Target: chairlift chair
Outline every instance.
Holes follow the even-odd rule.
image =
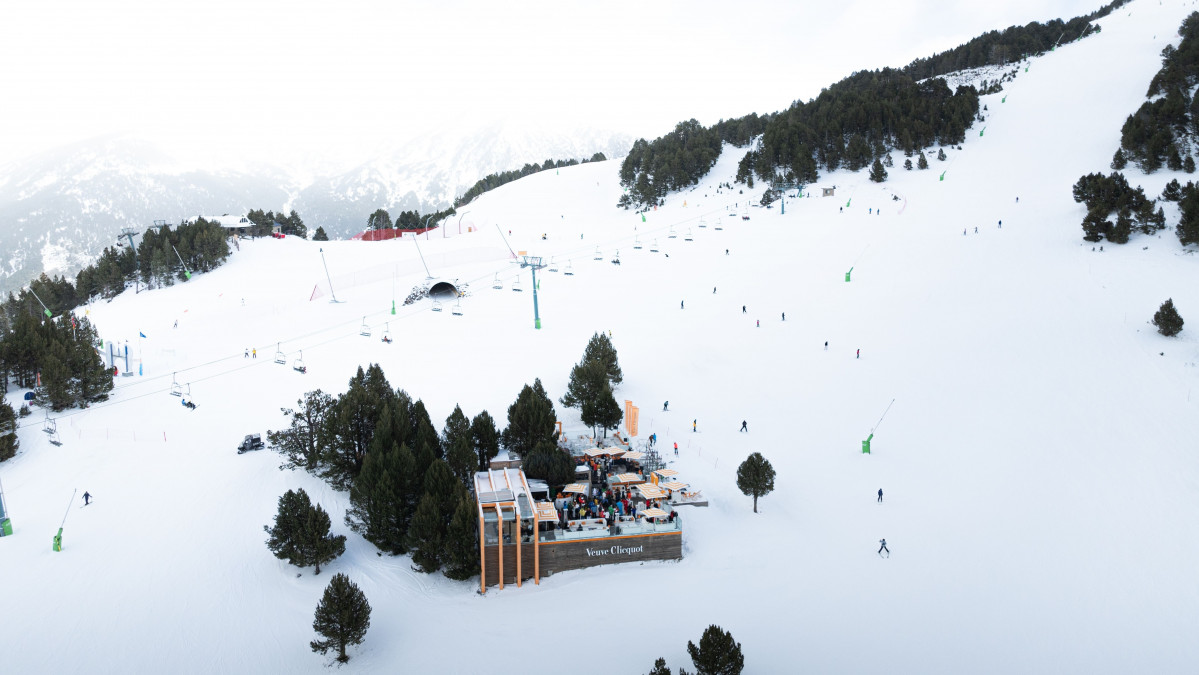
[[[371,337],[371,331],[365,320],[365,315],[363,318],[363,323],[360,330],[360,335],[367,337]]]
[[[707,227],[706,221],[702,218],[701,218],[699,222],[698,227],[702,229]]]
[[[496,273],[492,288],[499,290],[503,290],[503,286],[502,282],[498,279],[498,273]]]
[[[722,223],[722,219],[718,218],[714,229],[718,231],[719,231],[723,230]]]
[[[655,253],[659,252],[659,249],[658,244],[656,239],[655,239],[652,244],[650,250],[650,251]]]
[[[612,259],[611,262],[616,265],[620,265],[621,263],[619,254],[619,250],[616,250]]]
[[[637,239],[635,239],[634,247],[632,247],[636,250],[641,250],[643,247],[638,237]]]
[[[60,437],[56,429],[50,433],[49,440],[50,443],[55,446],[58,447],[62,446],[62,442]]]
[[[56,433],[56,421],[54,418],[50,418],[47,411],[47,415],[44,421],[43,432],[52,435]]]
[[[513,281],[511,290],[515,292],[523,292],[523,288],[521,287],[520,278],[518,277]]]
[[[305,374],[307,370],[306,366],[302,358],[302,349],[300,352],[300,356],[293,362],[292,366],[293,370],[302,374]]]
[[[599,260],[603,260],[603,256],[599,246],[598,248],[598,245],[595,253],[593,259],[599,261]]]
[[[669,238],[674,239],[672,238],[677,238],[677,234],[676,233],[673,225],[671,225],[669,230],[668,237]]]
[[[286,365],[287,361],[285,354],[280,350],[281,343],[277,343],[277,351],[274,357],[274,362],[281,365]]]
[[[177,382],[175,378],[175,372],[172,376],[173,381],[172,382],[170,394],[174,396],[182,396],[182,388]]]
[[[568,259],[568,263],[563,273],[566,276],[573,276],[574,274],[572,266],[571,260]]]
[[[548,272],[558,272],[558,268],[552,256],[548,268]]]
[[[441,312],[443,309],[441,301],[435,299],[433,302],[432,310],[436,312]]]
[[[382,342],[389,344],[393,341],[390,335],[389,327],[389,323],[385,323],[385,329],[381,339]]]
[[[457,316],[462,316],[463,312],[461,308],[461,301],[460,296],[458,300],[452,310],[452,315]]]
[[[684,240],[689,242],[694,241],[691,229],[689,228],[687,233],[684,238]]]

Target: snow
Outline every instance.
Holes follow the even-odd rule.
[[[988,96],[987,131],[923,172],[894,167],[884,185],[842,171],[820,180],[838,186],[837,197],[787,200],[786,210],[751,208],[748,222],[726,215],[761,192],[715,194],[744,151],[729,147],[707,179],[641,219],[619,209],[618,160],[529,175],[472,201],[460,236],[454,221],[417,242],[433,276],[468,283],[462,316],[431,312],[428,301],[389,309],[427,276],[411,238],[383,243],[246,240],[225,267],[169,289],[123,296],[87,309],[107,340],[125,341],[144,358],[145,377],[120,378],[111,402],[58,417],[63,447],[48,445],[37,412],[20,432],[22,451],[0,469],[15,536],[0,539],[5,672],[322,672],[330,659],[310,653],[312,613],[331,575],[347,572],[374,607],[371,629],[348,667],[373,672],[401,665],[410,672],[512,672],[567,666],[571,672],[646,672],[658,656],[690,668],[685,646],[715,622],[741,642],[748,672],[1193,673],[1198,625],[1199,463],[1193,446],[1199,354],[1194,329],[1164,339],[1146,322],[1168,296],[1188,321],[1199,321],[1196,258],[1169,232],[1092,252],[1069,188],[1082,173],[1106,171],[1124,118],[1139,105],[1165,42],[1191,8],[1137,1],[1102,21],[1103,32],[1038,59],[1000,94]],[[471,417],[486,408],[502,427],[507,407],[535,376],[557,400],[591,333],[611,329],[626,379],[615,394],[641,407],[640,433],[681,448],[671,467],[709,498],[709,508],[683,509],[683,561],[598,567],[478,595],[477,583],[412,572],[409,558],[383,556],[342,524],[348,496],[301,472],[280,471],[270,451],[235,454],[242,437],[284,425],[280,411],[314,388],[340,394],[358,366],[380,362],[392,384],[424,400],[438,429],[457,403]],[[316,576],[273,559],[263,544],[279,495],[300,486],[329,511],[336,531],[349,534],[346,553]],[[757,513],[735,487],[735,466],[755,450],[769,458],[779,477]],[[533,330],[531,280],[511,260],[496,225],[515,249],[571,263],[575,276],[539,272],[542,330]],[[51,541],[75,487],[96,496],[94,506],[67,509],[63,553],[50,552]],[[307,299],[324,278],[322,247],[340,304]],[[276,343],[309,365],[306,376],[272,363]],[[166,393],[175,372],[199,406],[192,412]],[[1127,176],[1153,196],[1171,175]],[[894,398],[866,456],[859,447]],[[556,407],[568,430],[581,430],[576,412]],[[375,337],[358,336],[364,315]],[[387,322],[395,343],[377,340]],[[885,537],[891,559],[874,555]],[[509,290],[518,273],[525,293]]]

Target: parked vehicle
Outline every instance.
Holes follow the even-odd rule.
[[[246,435],[242,443],[238,446],[237,450],[238,454],[242,454],[246,452],[263,449],[265,445],[262,440],[260,434],[249,434],[251,435]]]

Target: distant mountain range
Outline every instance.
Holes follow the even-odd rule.
[[[104,138],[67,146],[0,167],[0,282],[0,293],[18,289],[43,272],[71,277],[117,239],[123,226],[140,229],[158,219],[173,223],[199,215],[240,214],[254,208],[297,211],[311,231],[322,226],[331,238],[346,238],[364,229],[368,215],[377,208],[430,212],[450,206],[454,199],[486,175],[552,159],[585,159],[600,151],[611,159],[625,155],[634,140],[626,134],[593,130],[548,133],[498,124],[464,133],[440,132],[381,149],[374,157],[349,169],[298,170],[294,167],[265,164],[217,167],[186,166],[151,142],[125,137]]]

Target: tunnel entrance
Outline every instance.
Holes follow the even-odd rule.
[[[449,282],[443,281],[438,281],[432,285],[428,293],[429,297],[435,300],[450,300],[458,297],[459,292],[455,285]]]

